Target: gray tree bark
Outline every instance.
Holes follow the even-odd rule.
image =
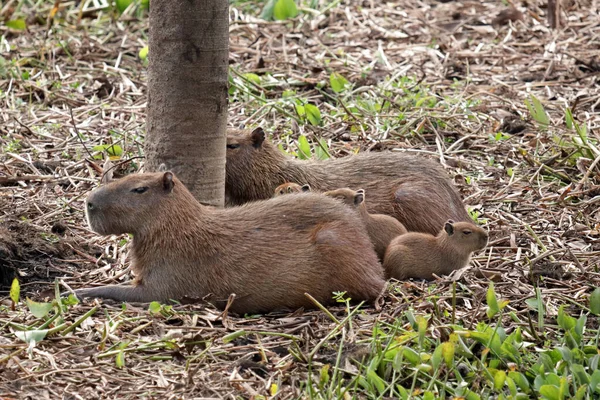
[[[150,7],[148,96],[147,117],[147,133],[145,146],[146,162],[146,171],[156,171],[162,163],[177,175],[200,202],[216,206],[223,206],[224,198],[227,107],[228,59],[228,0],[152,0]]]

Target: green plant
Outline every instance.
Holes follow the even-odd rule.
[[[296,4],[294,0],[268,0],[265,5],[260,15],[262,19],[269,20],[273,19],[278,20],[285,20],[293,18],[298,15],[298,10]]]
[[[525,104],[532,118],[539,124],[541,129],[547,129],[550,122],[549,117],[539,99],[532,94],[529,99],[525,99]]]
[[[509,301],[499,301],[494,286],[491,282],[486,295],[488,322],[481,321],[472,329],[465,329],[460,324],[438,321],[439,317],[416,315],[411,311],[390,322],[379,322],[374,326],[371,337],[366,344],[370,350],[363,360],[355,360],[356,372],[341,374],[339,361],[344,347],[344,334],[339,342],[338,357],[334,364],[327,364],[320,368],[317,380],[313,380],[310,374],[304,389],[310,398],[317,399],[357,397],[371,399],[386,397],[405,399],[465,398],[474,400],[487,398],[518,399],[540,398],[550,400],[569,399],[592,399],[600,396],[600,377],[597,329],[586,334],[586,315],[581,309],[579,318],[571,317],[563,306],[558,309],[557,321],[561,334],[555,341],[536,346],[526,338],[532,336],[532,331],[525,335],[521,326],[526,326],[514,312],[505,313]],[[589,310],[600,313],[600,289],[595,289],[589,297]],[[450,329],[444,340],[428,332]],[[517,328],[511,327],[511,322],[517,322]]]

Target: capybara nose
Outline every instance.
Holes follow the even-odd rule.
[[[87,202],[87,210],[90,211],[94,210],[95,208],[94,204],[92,202],[88,201]]]

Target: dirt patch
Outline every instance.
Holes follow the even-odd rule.
[[[25,289],[25,294],[31,294],[37,291],[44,282],[51,282],[57,277],[72,273],[74,269],[78,266],[77,259],[86,255],[90,247],[86,244],[82,246],[72,239],[63,236],[66,228],[62,223],[54,224],[48,231],[25,221],[20,221],[10,218],[0,219],[0,289],[4,290],[8,288],[14,277],[18,277],[21,284]]]

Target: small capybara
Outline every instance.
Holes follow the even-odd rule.
[[[365,223],[368,234],[379,258],[383,260],[388,246],[393,239],[400,235],[407,233],[406,228],[396,219],[390,216],[381,214],[372,214],[368,213],[365,199],[365,193],[363,189],[355,191],[348,188],[344,188],[326,192],[325,191],[324,195],[340,200],[345,204],[349,206],[357,209],[359,214]]]
[[[449,274],[453,271],[465,267],[468,263],[472,252],[484,249],[488,241],[488,233],[483,229],[469,222],[456,222],[449,220],[445,224],[443,229],[435,236],[422,233],[410,232],[394,239],[389,245],[384,258],[384,268],[388,276],[400,280],[411,278],[432,279],[434,274],[439,276]]]
[[[294,309],[314,306],[303,293],[307,292],[324,305],[332,302],[332,292],[345,292],[351,299],[371,301],[377,298],[385,286],[384,274],[360,217],[335,200],[314,193],[302,193],[292,196],[283,196],[238,207],[221,209],[201,205],[170,171],[130,175],[94,190],[86,200],[86,217],[91,229],[102,235],[132,233],[133,237],[131,245],[132,269],[137,276],[132,286],[115,285],[76,290],[77,297],[97,297],[129,302],[167,301],[184,297],[206,298],[222,309],[231,293],[237,294],[229,310],[238,313],[266,312],[278,309]]]
[[[440,164],[426,158],[391,152],[368,152],[346,157],[321,161],[300,161],[287,156],[271,143],[265,140],[265,133],[260,127],[250,131],[229,130],[227,138],[226,186],[226,205],[237,205],[272,197],[276,187],[285,182],[294,182],[300,185],[309,184],[312,190],[322,192],[344,187],[363,188],[369,195],[368,210],[372,213],[394,216],[410,231],[428,232],[435,235],[446,220],[470,221],[459,194]]]
[[[310,185],[306,184],[304,185],[300,185],[296,183],[291,182],[287,182],[280,185],[275,189],[274,193],[274,197],[280,196],[286,194],[298,193],[305,192],[311,192]]]

